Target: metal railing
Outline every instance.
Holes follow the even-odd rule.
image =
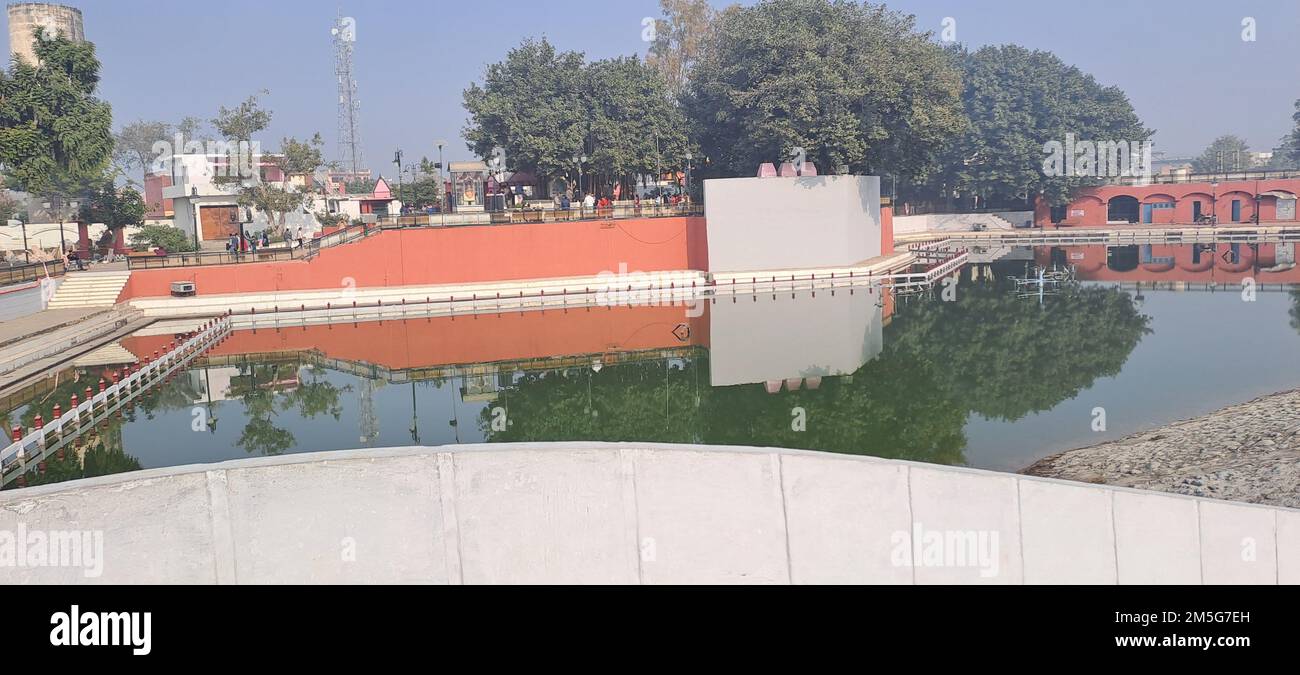
[[[221,265],[303,259],[307,256],[305,247],[276,246],[255,251],[239,252],[222,251],[174,253],[162,256],[147,254],[128,255],[127,266],[131,270]]]
[[[207,322],[203,328],[166,352],[146,361],[144,365],[111,384],[100,380],[98,394],[88,387],[89,396],[83,401],[72,400],[68,412],[58,414],[46,424],[38,414],[33,429],[26,432],[19,426],[10,430],[12,442],[0,452],[0,475],[6,483],[12,473],[21,476],[26,470],[33,453],[38,460],[68,441],[95,427],[95,423],[163,381],[168,376],[211,348],[229,334],[231,325],[230,317],[221,317]]]
[[[485,212],[489,222],[447,223],[446,227],[480,226],[487,224],[509,224],[566,222],[586,220],[608,220],[691,216],[704,215],[703,205],[663,205],[652,203],[645,203],[640,207],[621,205],[602,208],[587,209],[578,204],[567,209],[553,208],[527,208]],[[376,223],[386,228],[394,226],[409,227],[442,227],[442,217],[436,213],[430,214],[379,217]]]
[[[1254,170],[1226,171],[1207,173],[1196,173],[1177,175],[1156,175],[1149,177],[1120,177],[1107,181],[1106,185],[1122,185],[1127,186],[1140,185],[1229,182],[1244,182],[1260,180],[1268,180],[1300,178],[1300,170],[1289,169],[1285,170]]]
[[[65,263],[61,260],[56,261],[27,263],[12,266],[6,265],[0,265],[0,286],[4,286],[34,281],[47,276],[63,276],[66,272]]]

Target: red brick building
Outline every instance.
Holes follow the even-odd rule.
[[[1253,223],[1258,209],[1260,223],[1296,222],[1296,202],[1300,189],[1300,178],[1262,180],[1161,184],[1141,186],[1111,185],[1080,190],[1068,206],[1052,208],[1041,198],[1035,210],[1035,225],[1042,226],[1104,227],[1119,224],[1150,225],[1195,224],[1217,215],[1218,224]]]

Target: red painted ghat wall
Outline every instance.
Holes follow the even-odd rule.
[[[580,276],[619,271],[622,264],[630,271],[708,270],[708,251],[704,217],[665,218],[400,230],[389,231],[360,242],[328,249],[311,261],[291,261],[207,267],[134,271],[118,300],[169,295],[172,281],[194,281],[200,295],[285,291],[340,289],[351,279],[357,287],[410,286]]]
[[[709,345],[709,322],[707,310],[701,317],[690,318],[685,307],[616,307],[547,311],[513,312],[451,318],[447,317],[237,331],[210,352],[214,356],[317,350],[329,358],[380,365],[394,370],[439,366],[593,354],[604,354]],[[143,359],[168,348],[173,336],[132,336],[121,341],[124,347]]]

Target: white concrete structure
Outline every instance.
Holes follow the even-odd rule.
[[[870,286],[832,295],[828,292],[791,299],[787,293],[765,302],[720,302],[710,306],[710,383],[713,387],[807,379],[810,383],[818,378],[853,374],[883,350],[883,310],[881,289]]]
[[[862,262],[881,255],[880,194],[878,177],[833,175],[779,178],[736,178],[705,181],[705,208],[708,225],[709,262],[711,271],[735,272],[773,269],[838,267]]]
[[[971,584],[1300,583],[1300,512],[957,468],[797,451],[642,444],[567,444],[391,449],[243,460],[219,465],[152,470],[0,493],[0,533],[69,532],[102,541],[102,558],[59,566],[0,565],[0,583],[432,583],[439,584],[548,583]]]

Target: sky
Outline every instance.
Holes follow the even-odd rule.
[[[642,37],[642,19],[659,16],[658,0],[498,0],[492,3],[415,0],[346,0],[340,3],[305,0],[225,0],[218,2],[135,0],[66,0],[83,11],[87,39],[95,43],[103,66],[101,96],[113,106],[115,126],[138,119],[175,122],[186,116],[212,118],[220,105],[232,106],[257,90],[269,90],[263,104],[275,113],[263,146],[274,150],[283,136],[307,137],[319,131],[327,143],[327,158],[336,158],[337,100],[331,28],[338,10],[356,19],[358,39],[355,61],[361,104],[361,137],[370,167],[391,174],[393,150],[401,148],[407,158],[436,157],[436,139],[447,140],[447,161],[472,158],[461,136],[466,121],[460,93],[525,37],[546,37],[560,49],[582,51],[591,59],[647,52]],[[1155,150],[1174,158],[1198,154],[1214,137],[1231,132],[1245,138],[1254,150],[1271,150],[1290,128],[1294,101],[1300,97],[1300,61],[1295,50],[1300,29],[1300,1],[1279,0],[893,0],[886,6],[915,16],[919,29],[940,34],[946,18],[952,18],[957,40],[971,47],[1009,43],[1048,50],[1107,84],[1121,86],[1148,127],[1156,129]],[[1255,41],[1242,40],[1243,18],[1254,18]]]

